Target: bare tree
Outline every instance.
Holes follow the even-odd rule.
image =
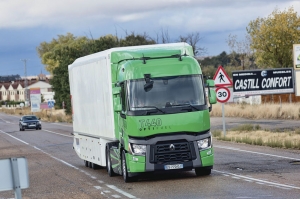
[[[168,29],[165,29],[165,31],[162,27],[161,32],[161,39],[162,43],[171,43],[171,40],[169,34]]]
[[[231,33],[228,37],[228,41],[227,39],[226,41],[231,50],[231,54],[235,57],[236,53],[238,54],[241,61],[241,64],[244,71],[246,65],[250,67],[252,64],[253,56],[253,52],[250,47],[251,41],[251,39],[249,35],[245,35],[245,39],[243,40],[238,41],[237,39],[237,35],[231,35]]]
[[[206,53],[207,51],[208,50],[204,47],[200,47],[198,44],[202,39],[203,41],[203,37],[201,37],[199,32],[194,32],[196,33],[191,33],[186,36],[181,36],[180,34],[178,41],[183,42],[185,42],[191,45],[193,49],[195,57],[197,55],[201,55]]]

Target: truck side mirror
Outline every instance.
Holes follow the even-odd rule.
[[[210,87],[215,87],[215,83],[214,80],[209,79],[207,80],[206,81],[206,85],[208,88],[208,97],[210,105],[209,110],[210,113],[212,109],[212,104],[216,104],[217,100],[216,99],[216,93],[214,89],[210,89]]]
[[[119,96],[115,96],[117,97],[114,97],[113,102],[114,111],[117,112],[121,112],[122,108],[121,102],[121,98]]]
[[[215,84],[214,80],[209,79],[205,81],[207,82],[206,83],[208,87],[214,87],[215,85]]]
[[[113,107],[115,112],[121,112],[122,108],[121,99],[120,97],[121,87],[116,87],[112,89],[113,95]]]
[[[217,100],[216,99],[216,93],[214,89],[210,89],[209,98],[209,103],[212,104],[216,104]]]

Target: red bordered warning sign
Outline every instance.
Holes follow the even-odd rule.
[[[215,82],[215,86],[231,86],[233,84],[231,79],[229,78],[228,74],[227,74],[222,66],[219,66],[213,78]]]

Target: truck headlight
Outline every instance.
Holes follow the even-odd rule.
[[[130,151],[131,151],[133,155],[145,155],[146,153],[146,145],[130,144],[129,143]]]
[[[211,137],[207,138],[200,140],[197,141],[198,148],[201,150],[201,149],[205,149],[211,147]]]

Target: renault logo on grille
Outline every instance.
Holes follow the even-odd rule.
[[[175,150],[175,147],[172,143],[169,147],[171,151]]]

